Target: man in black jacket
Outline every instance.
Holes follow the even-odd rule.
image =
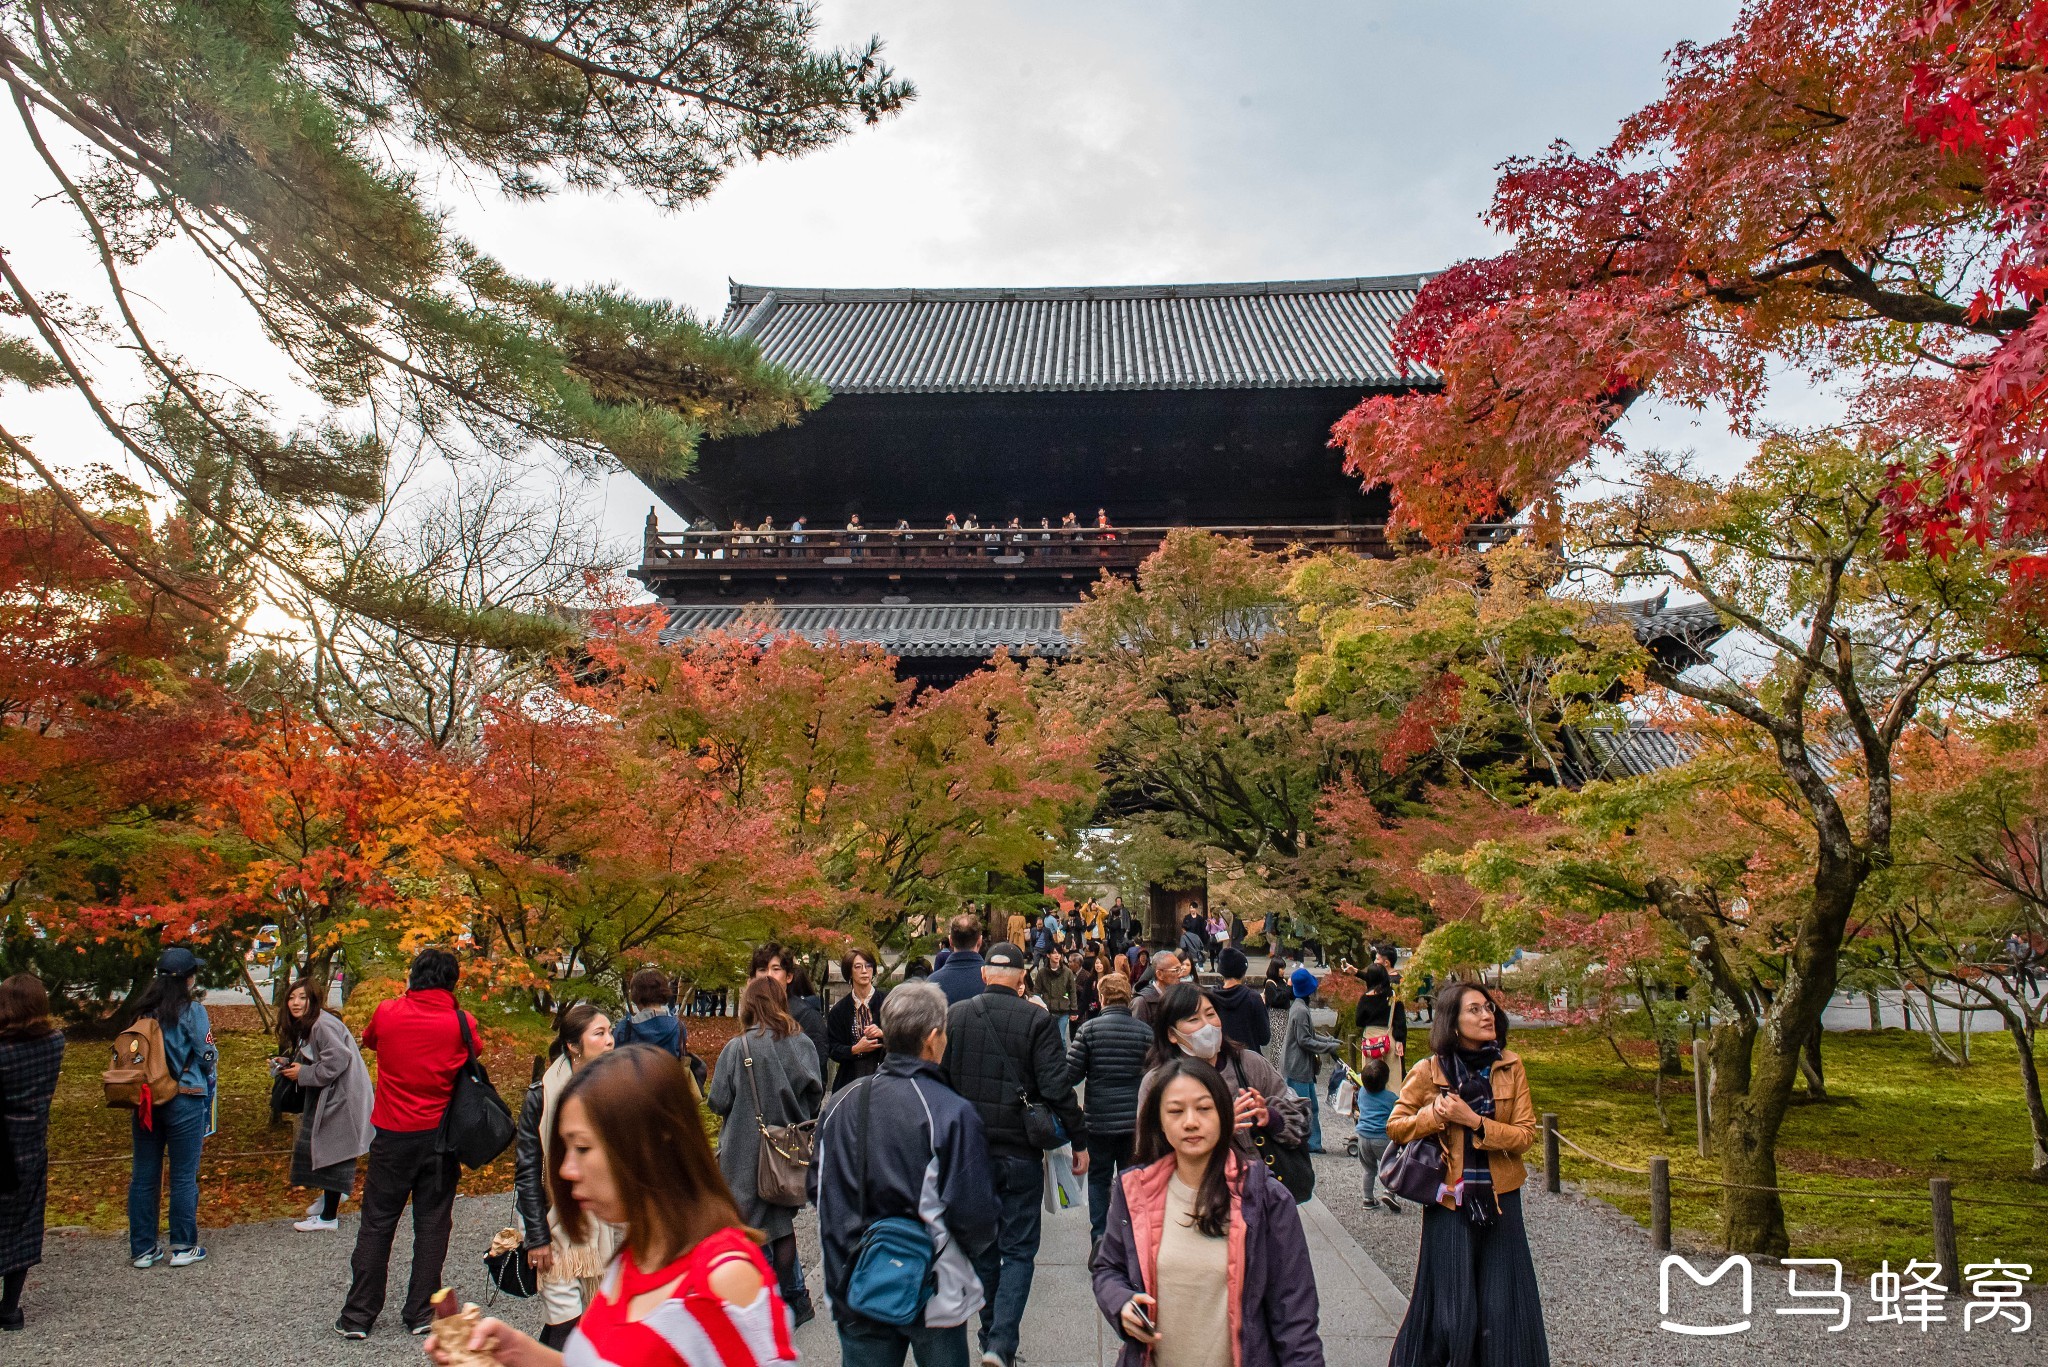
[[[1145,1074],[1147,1056],[1153,1041],[1153,1029],[1134,1019],[1129,1008],[1131,988],[1127,977],[1115,973],[1101,978],[1096,986],[1103,1012],[1080,1027],[1068,1051],[1069,1082],[1085,1085],[1090,1223],[1092,1241],[1101,1240],[1116,1173],[1131,1161],[1139,1086]]]
[[[986,1141],[977,1111],[947,1086],[939,1067],[947,1042],[948,1004],[941,990],[926,983],[908,983],[890,993],[881,1008],[881,1036],[886,1052],[878,1071],[835,1095],[820,1121],[810,1179],[817,1208],[824,1275],[846,1367],[879,1362],[901,1367],[907,1348],[919,1362],[967,1362],[966,1325],[984,1303],[984,1291],[972,1264],[997,1240],[997,1212],[987,1195],[991,1182]],[[918,1323],[901,1327],[862,1316],[848,1304],[848,1286],[865,1231],[873,1222],[890,1218],[913,1219],[923,1224],[934,1245],[933,1289]]]
[[[998,1241],[975,1261],[988,1301],[981,1311],[981,1367],[1014,1367],[1022,1313],[1028,1300],[1040,1238],[1043,1189],[1042,1151],[1026,1136],[1024,1096],[1051,1108],[1075,1149],[1074,1173],[1085,1176],[1089,1167],[1087,1125],[1068,1076],[1067,1061],[1052,1016],[1020,995],[1028,964],[1022,949],[1005,941],[988,950],[982,971],[986,991],[950,1006],[945,1067],[954,1090],[974,1105],[987,1136],[994,1187],[1000,1207]]]

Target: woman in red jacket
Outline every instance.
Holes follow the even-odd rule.
[[[1316,1287],[1303,1228],[1292,1198],[1261,1162],[1247,1160],[1225,1139],[1234,1121],[1231,1093],[1218,1073],[1206,1062],[1183,1056],[1161,1065],[1137,1117],[1137,1163],[1119,1174],[1103,1238],[1091,1263],[1098,1307],[1125,1342],[1117,1366],[1185,1367],[1324,1367]]]
[[[508,1367],[751,1367],[796,1361],[789,1311],[776,1289],[775,1275],[739,1216],[704,1135],[689,1074],[678,1060],[653,1046],[633,1045],[604,1055],[576,1071],[562,1092],[548,1145],[550,1198],[567,1238],[582,1240],[592,1219],[624,1226],[627,1240],[562,1353],[495,1319],[481,1321],[468,1343]],[[430,1343],[428,1359],[445,1365],[448,1356]]]

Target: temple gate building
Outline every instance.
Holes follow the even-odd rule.
[[[1433,375],[1402,371],[1392,338],[1423,277],[1213,285],[1030,289],[851,290],[733,285],[722,328],[755,340],[767,359],[820,380],[834,397],[794,428],[705,442],[693,473],[655,489],[691,526],[664,526],[650,513],[640,577],[669,607],[675,637],[757,621],[808,637],[874,642],[900,658],[904,673],[938,685],[960,678],[998,649],[1058,658],[1067,650],[1060,617],[1102,573],[1130,574],[1173,527],[1200,526],[1272,549],[1296,546],[1386,553],[1387,497],[1360,489],[1328,444],[1331,425],[1366,394],[1434,386]]]

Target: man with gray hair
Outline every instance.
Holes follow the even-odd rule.
[[[844,1367],[901,1367],[907,1349],[921,1367],[958,1367],[968,1361],[966,1326],[985,1301],[974,1263],[997,1239],[997,1210],[988,1198],[991,1182],[986,1139],[975,1108],[950,1088],[940,1067],[948,1041],[948,1001],[940,988],[911,981],[888,993],[880,1016],[885,1056],[877,1072],[834,1094],[819,1123],[810,1190],[817,1207],[825,1276]],[[849,1286],[868,1230],[884,1219],[910,1219],[922,1224],[935,1249],[932,1289],[918,1320],[904,1326],[866,1317]]]
[[[1028,962],[1022,949],[1005,941],[988,949],[982,969],[983,994],[954,1002],[950,1009],[944,1065],[952,1086],[976,1108],[987,1136],[994,1189],[1000,1208],[997,1242],[978,1259],[976,1269],[989,1297],[981,1315],[981,1367],[1015,1367],[1022,1314],[1030,1292],[1040,1240],[1045,1150],[1059,1146],[1060,1136],[1047,1134],[1042,1111],[1049,1111],[1073,1147],[1076,1176],[1088,1172],[1087,1125],[1068,1074],[1065,1049],[1048,1011],[1021,996]]]

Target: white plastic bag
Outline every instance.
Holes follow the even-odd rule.
[[[1358,1090],[1357,1084],[1348,1077],[1339,1084],[1331,1107],[1336,1114],[1347,1117],[1355,1117],[1357,1112],[1356,1101]]]
[[[1062,1209],[1078,1208],[1085,1209],[1087,1201],[1086,1180],[1073,1172],[1073,1150],[1068,1143],[1045,1153],[1044,1209],[1048,1213],[1056,1213]]]

